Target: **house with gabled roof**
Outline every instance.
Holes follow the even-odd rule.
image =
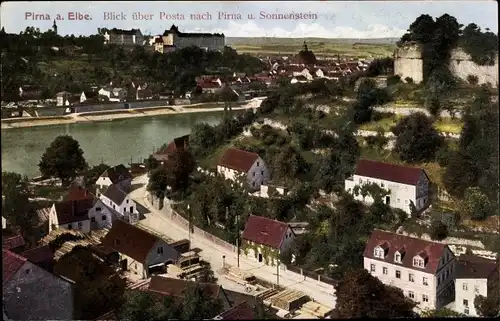
[[[383,198],[384,203],[392,207],[401,209],[411,215],[411,204],[415,205],[415,210],[420,211],[426,207],[430,200],[430,179],[423,168],[418,168],[394,164],[368,160],[358,160],[354,174],[345,181],[345,190],[353,195],[355,199],[370,204],[374,201],[370,195],[364,196],[360,193],[356,193],[356,186],[360,187],[364,185],[373,183],[390,193]]]
[[[138,227],[127,223],[121,220],[116,220],[109,231],[102,240],[102,244],[106,247],[118,252],[120,264],[123,271],[129,271],[137,275],[142,278],[147,278],[156,270],[163,270],[167,264],[175,263],[181,254],[165,241],[157,236],[149,233]]]
[[[275,220],[260,216],[250,215],[246,223],[242,236],[242,249],[244,254],[249,257],[253,258],[259,262],[263,262],[267,265],[275,266],[279,261],[280,254],[290,249],[294,242],[295,238],[295,234],[289,224]]]
[[[139,214],[136,203],[132,199],[127,191],[122,190],[118,185],[113,184],[106,189],[103,193],[100,193],[100,199],[104,205],[111,209],[114,214],[125,221],[133,223],[137,222],[139,218]]]
[[[171,159],[178,152],[176,151],[187,150],[189,147],[189,139],[190,135],[185,135],[178,137],[174,138],[165,148],[162,148],[154,153],[153,156],[159,163],[161,165],[165,165],[167,161]]]
[[[129,170],[122,164],[109,168],[101,174],[96,183],[97,186],[102,189],[103,188],[108,187],[113,184],[116,184],[120,186],[122,190],[125,190],[131,186],[132,176]]]
[[[500,262],[473,255],[462,254],[457,259],[455,277],[455,300],[453,308],[456,312],[475,317],[479,316],[474,303],[475,297],[480,295],[485,297],[489,297],[495,295],[494,291],[498,291],[499,287],[499,274]]]
[[[246,151],[234,148],[229,148],[224,152],[217,165],[217,173],[221,175],[226,179],[234,181],[242,180],[247,183],[250,190],[255,190],[260,189],[260,186],[265,184],[269,181],[270,173],[264,160],[256,153]]]
[[[378,230],[374,230],[365,247],[364,254],[364,268],[385,284],[400,288],[407,297],[417,302],[419,309],[440,309],[453,301],[454,293],[454,277],[456,270],[456,261],[453,253],[446,244],[434,242],[399,234]]]
[[[73,284],[70,280],[59,277],[32,263],[23,257],[7,250],[2,250],[3,290],[3,294],[2,303],[5,315],[11,320],[74,320],[74,305]]]

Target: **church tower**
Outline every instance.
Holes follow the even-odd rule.
[[[53,25],[52,27],[54,32],[55,32],[57,35],[58,31],[56,23],[56,20],[54,20]]]
[[[308,51],[308,48],[306,43],[304,40],[303,47],[303,51]]]

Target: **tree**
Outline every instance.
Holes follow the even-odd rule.
[[[494,213],[493,205],[490,201],[487,195],[483,193],[479,187],[470,187],[465,190],[464,199],[462,203],[462,210],[465,215],[475,220],[483,220]]]
[[[188,188],[189,182],[189,176],[194,170],[196,166],[195,161],[190,151],[182,149],[177,151],[169,157],[171,157],[168,162],[166,166],[167,166],[168,178],[167,185],[171,187],[172,192],[183,191]]]
[[[184,298],[179,307],[181,309],[180,318],[182,320],[195,320],[210,319],[222,312],[223,307],[222,303],[218,298],[214,299],[210,294],[208,289],[198,284],[192,286],[188,286],[184,293]]]
[[[405,297],[402,290],[391,286],[386,286],[379,280],[371,275],[364,269],[355,269],[347,272],[342,280],[335,286],[337,299],[336,308],[336,312],[340,318],[385,318],[408,317],[414,316],[413,309],[416,305],[416,303]]]
[[[11,172],[2,172],[2,216],[6,218],[10,225],[20,229],[22,236],[31,242],[34,242],[37,235],[34,235],[34,226],[38,226],[38,216],[34,207],[29,199],[31,195],[28,188],[28,182],[27,177],[23,177],[19,174]]]
[[[486,298],[485,296],[479,295],[475,296],[474,305],[479,315],[483,317],[490,317],[492,318],[500,316],[500,289],[498,283],[493,285],[493,287]]]
[[[429,43],[432,39],[434,33],[435,25],[435,21],[429,14],[423,14],[416,18],[416,19],[409,27],[408,32],[402,36],[401,40],[402,42],[413,41],[423,44]]]
[[[106,164],[102,163],[103,164],[96,165],[89,169],[84,173],[84,184],[86,187],[94,185],[99,177],[108,169],[110,168],[110,166]]]
[[[66,135],[58,136],[45,151],[39,164],[39,169],[43,176],[52,177],[59,177],[62,181],[63,185],[66,185],[86,168],[87,164],[83,155],[84,153],[79,144],[72,136]]]
[[[431,121],[424,113],[415,113],[400,120],[392,129],[392,131],[396,137],[395,147],[394,149],[399,155],[402,160],[413,163],[418,162],[433,160],[437,151],[444,142],[444,139],[433,126]]]
[[[444,239],[448,236],[448,229],[446,225],[440,220],[434,220],[431,224],[430,229],[430,233],[431,239],[435,240],[440,241]]]
[[[152,294],[145,291],[130,290],[125,293],[124,298],[124,303],[119,311],[120,320],[134,321],[151,320],[157,320],[161,307],[159,303],[157,298],[152,295]]]
[[[75,246],[72,251],[66,254],[59,259],[54,267],[54,272],[75,281],[75,307],[76,311],[75,319],[94,319],[101,315],[117,308],[121,306],[122,300],[126,285],[126,281],[105,263],[95,257],[91,249],[80,246]]]
[[[430,318],[449,317],[462,317],[466,316],[462,314],[452,310],[445,308],[441,308],[443,309],[435,310],[424,310],[421,314],[422,317]]]
[[[159,162],[152,156],[154,155],[150,155],[145,161],[145,166],[148,171],[149,172],[150,172],[155,169],[159,166]]]
[[[158,198],[162,198],[165,196],[165,192],[167,188],[169,181],[170,174],[166,168],[162,167],[153,170],[150,174],[149,181],[147,186],[147,190],[152,193]]]

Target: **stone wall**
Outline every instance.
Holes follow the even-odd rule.
[[[449,67],[451,72],[456,76],[464,80],[470,75],[478,76],[479,84],[489,83],[494,86],[498,87],[498,55],[494,66],[480,66],[471,61],[471,57],[460,48],[452,50],[450,63]],[[408,77],[412,78],[415,83],[420,83],[423,79],[423,64],[421,47],[417,45],[409,45],[401,48],[397,48],[394,54],[394,73],[400,76],[402,80]]]

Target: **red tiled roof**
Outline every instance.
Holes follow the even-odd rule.
[[[248,172],[254,163],[259,157],[259,155],[255,153],[241,150],[234,148],[230,148],[225,151],[218,164],[218,165],[238,171],[246,173]]]
[[[440,260],[447,246],[444,244],[428,241],[399,234],[376,230],[372,234],[366,245],[363,256],[375,260],[389,262],[394,264],[394,254],[404,248],[404,255],[402,255],[402,266],[408,268],[435,274],[439,266]],[[424,268],[413,267],[413,258],[417,255],[422,254],[423,251],[428,257]],[[383,244],[388,247],[387,248],[385,259],[376,258],[374,255],[374,248]]]
[[[127,223],[121,220],[117,220],[113,222],[112,227],[103,239],[101,243],[105,246],[113,249],[132,258],[138,262],[144,263],[150,251],[157,242],[158,242],[159,238],[133,225]]]
[[[25,241],[23,237],[19,234],[14,236],[5,238],[2,239],[2,249],[4,250],[8,250],[20,247],[25,245]]]
[[[456,268],[455,277],[465,279],[484,279],[489,278],[489,276],[499,268],[499,263],[488,259],[473,255],[464,255],[459,256],[456,263]]]
[[[254,318],[254,311],[252,307],[245,301],[227,310],[220,314],[215,318],[213,319],[222,320],[253,320]]]
[[[189,285],[195,285],[196,282],[185,280],[171,278],[159,276],[152,276],[148,287],[148,291],[156,293],[163,295],[177,297],[182,297],[185,290]],[[218,298],[221,290],[221,286],[217,284],[213,283],[198,283],[199,286],[205,290],[210,297],[214,298]]]
[[[94,198],[92,197],[91,199],[63,201],[55,204],[55,209],[59,224],[66,224],[83,221],[89,219],[88,215],[88,211],[94,206]]]
[[[32,249],[26,251],[21,253],[20,255],[27,259],[31,262],[36,264],[38,263],[49,262],[53,260],[53,256],[54,256],[52,251],[48,245],[44,245],[46,246],[43,246]]]
[[[422,172],[426,175],[424,170],[420,168],[411,167],[394,164],[380,162],[368,160],[358,160],[356,168],[355,175],[374,178],[394,182],[410,185],[416,185],[420,178]]]
[[[243,239],[259,244],[265,245],[277,249],[279,249],[287,231],[288,225],[287,223],[282,222],[259,216],[250,215],[246,223],[242,236]]]
[[[155,155],[170,155],[181,149],[186,148],[189,146],[189,136],[191,135],[185,135],[175,138],[174,139],[174,140],[169,143],[167,147],[156,152]]]
[[[77,201],[84,200],[93,199],[93,195],[86,189],[78,185],[74,184],[73,184],[70,188],[68,192],[63,199],[63,201]]]
[[[27,259],[7,250],[4,249],[2,252],[3,272],[3,283],[5,283],[11,279],[27,260]]]

